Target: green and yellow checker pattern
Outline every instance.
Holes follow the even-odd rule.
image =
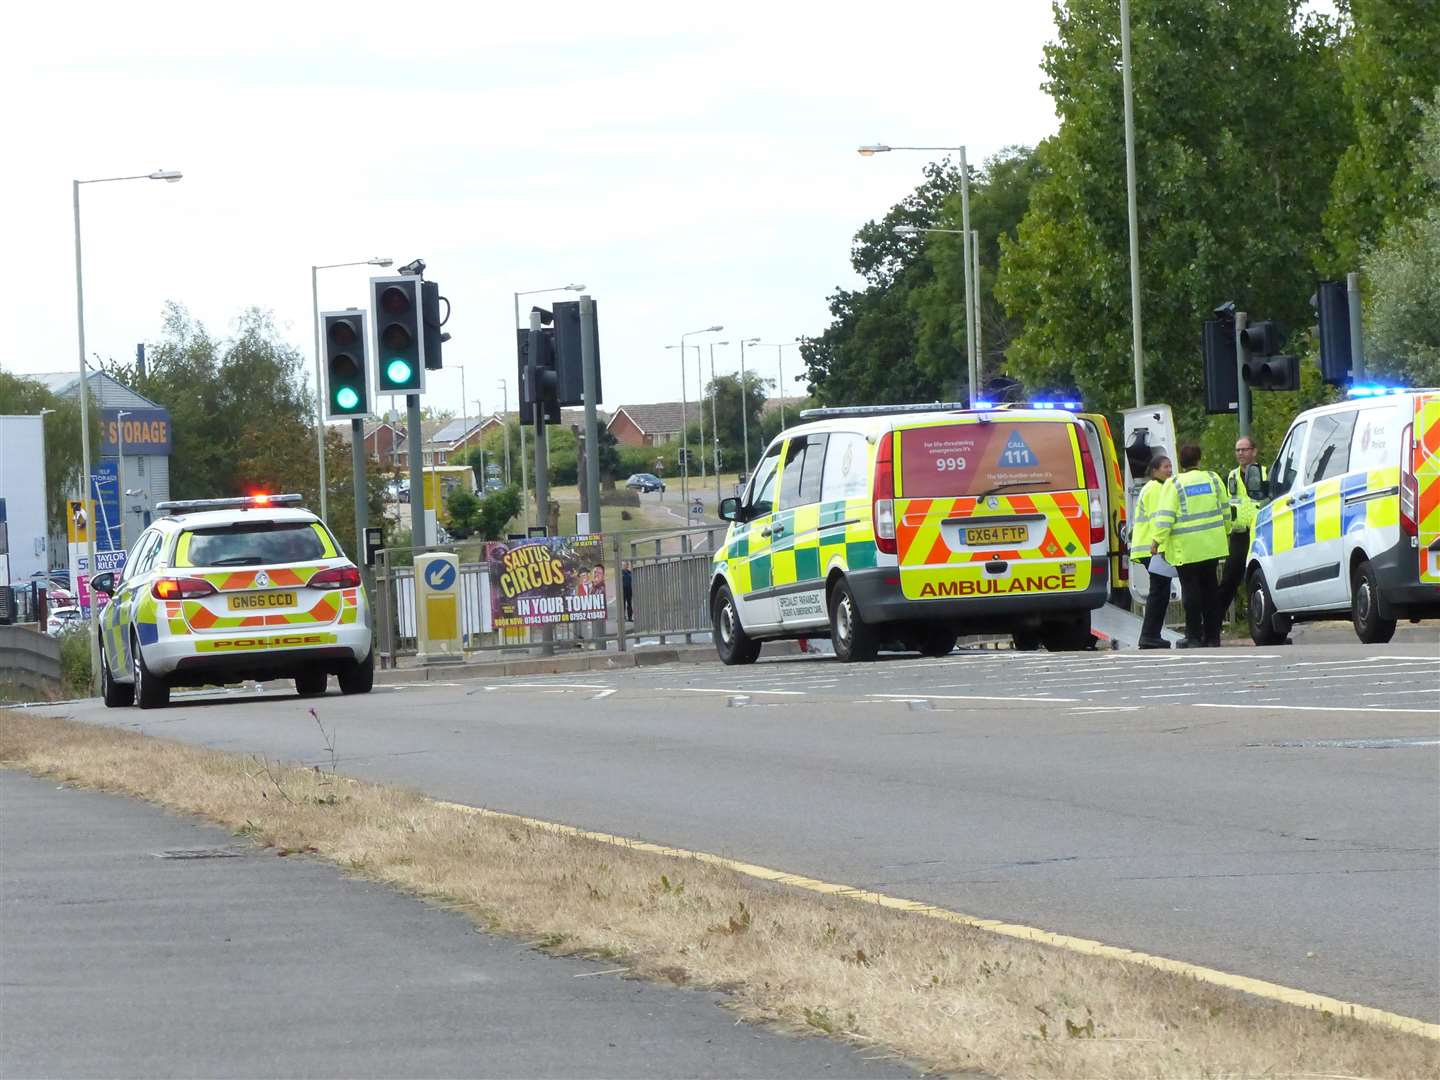
[[[739,596],[778,587],[823,580],[827,568],[837,561],[843,570],[867,568],[877,565],[870,503],[865,497],[793,507],[750,522],[732,524],[725,546],[715,555],[714,565],[728,564],[731,586]]]

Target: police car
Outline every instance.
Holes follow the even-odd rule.
[[[829,636],[841,661],[867,660],[888,644],[935,656],[950,653],[960,633],[998,631],[1012,634],[1017,647],[1071,650],[1092,647],[1090,612],[1105,603],[1113,580],[1125,574],[1121,536],[1124,512],[1118,461],[1105,419],[1080,413],[1078,403],[975,408],[936,404],[807,410],[801,424],[777,435],[757,465],[742,496],[721,501],[720,517],[733,523],[713,559],[710,602],[717,652],[727,665],[754,662],[764,640]]]
[[[1393,636],[1398,620],[1440,616],[1440,391],[1353,387],[1346,402],[1307,410],[1295,418],[1281,446],[1269,478],[1270,503],[1259,511],[1253,527],[1246,574],[1251,637],[1259,646],[1282,642],[1295,621],[1349,616],[1362,643],[1384,643]]]
[[[145,529],[131,549],[123,572],[96,574],[90,587],[111,597],[98,618],[104,702],[112,708],[137,703],[142,710],[167,705],[171,687],[229,683],[249,679],[293,678],[302,697],[323,694],[333,673],[343,694],[370,692],[374,668],[372,619],[359,573],[319,517],[297,507],[300,495],[162,502],[155,509],[170,512]]]

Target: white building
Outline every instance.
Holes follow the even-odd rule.
[[[46,488],[44,468],[44,417],[36,414],[0,416],[0,520],[0,585],[26,582],[35,574],[49,570],[46,512]]]

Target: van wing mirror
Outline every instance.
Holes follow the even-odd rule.
[[[722,520],[736,522],[744,520],[739,497],[728,497],[721,500],[718,509],[718,515]]]
[[[1244,475],[1244,482],[1247,493],[1252,499],[1269,498],[1269,485],[1265,482],[1261,468],[1258,464],[1252,464],[1246,467]]]

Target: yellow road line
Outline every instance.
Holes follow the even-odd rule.
[[[833,895],[1079,953],[1138,964],[1278,1002],[1355,1019],[1440,1041],[1440,1025],[1366,1006],[1189,963],[1018,924],[977,917],[919,902],[801,876],[704,852],[676,848],[499,811],[438,800],[434,804],[469,814],[504,820],[563,835],[590,840],[645,853],[695,860],[729,869],[742,875],[826,895]]]

